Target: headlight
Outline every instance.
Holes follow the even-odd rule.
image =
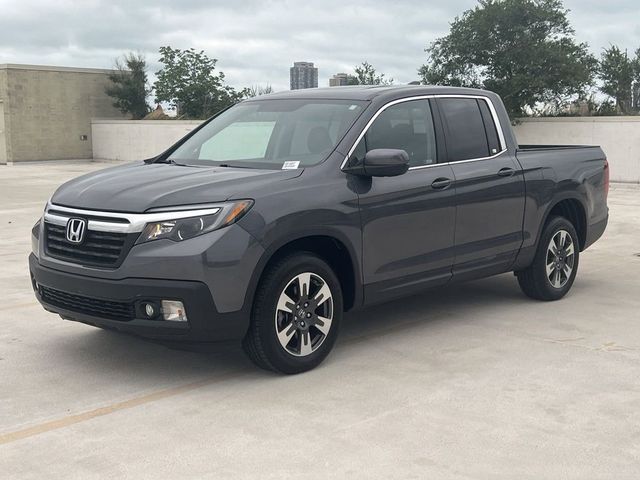
[[[253,200],[241,200],[220,204],[219,210],[213,214],[202,216],[188,216],[188,212],[176,212],[176,218],[157,222],[147,223],[136,243],[143,243],[159,239],[169,239],[175,241],[181,241],[228,226],[236,222],[250,209],[253,204]]]

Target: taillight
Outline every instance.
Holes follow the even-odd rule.
[[[605,201],[608,197],[610,181],[610,171],[608,161],[605,157],[604,172],[604,181],[605,197]]]

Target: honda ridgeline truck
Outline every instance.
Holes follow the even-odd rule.
[[[66,319],[158,339],[196,341],[238,340],[258,367],[293,374],[316,367],[333,348],[343,312],[417,293],[427,288],[514,271],[523,293],[538,300],[560,300],[570,289],[576,276],[580,254],[602,235],[607,223],[608,163],[600,147],[518,145],[502,102],[496,94],[483,90],[422,86],[315,88],[274,94],[243,101],[208,120],[158,157],[84,175],[62,185],[53,195],[32,232],[33,252],[28,259],[34,292],[45,309]]]

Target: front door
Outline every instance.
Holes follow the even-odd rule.
[[[395,177],[380,177],[357,179],[361,184],[358,189],[362,224],[363,270],[365,289],[365,304],[378,303],[429,286],[444,284],[450,279],[453,262],[453,250],[455,219],[455,193],[452,169],[448,164],[437,164],[436,138],[432,111],[428,100],[410,100],[390,106],[378,116],[352,154],[361,158],[368,150],[384,148],[403,149],[409,154],[411,168],[406,174]]]

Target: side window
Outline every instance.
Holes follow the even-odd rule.
[[[431,164],[436,162],[436,145],[434,125],[431,110],[427,100],[415,100],[400,103],[384,110],[377,118],[366,133],[364,138],[367,152],[374,149],[402,149],[408,153],[411,167]],[[362,146],[358,145],[355,151],[362,155]]]
[[[478,101],[473,98],[440,98],[438,103],[447,126],[447,149],[449,161],[457,161],[490,156],[487,136]]]
[[[501,148],[498,135],[496,126],[492,115],[491,114],[487,101],[483,100],[478,100],[478,103],[484,123],[488,142],[491,156],[500,152]]]

